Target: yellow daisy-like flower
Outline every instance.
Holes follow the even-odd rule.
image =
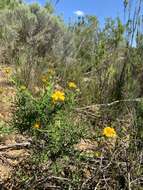
[[[40,122],[36,122],[33,126],[33,128],[38,129],[40,128]]]
[[[56,90],[58,91],[55,91],[52,95],[52,99],[54,103],[59,102],[64,102],[65,98],[65,93],[62,91]]]
[[[72,89],[76,89],[77,87],[77,85],[73,82],[69,82],[68,85],[68,87]]]
[[[103,135],[107,136],[105,137],[109,137],[113,138],[117,136],[115,129],[111,127],[105,127],[103,130]]]

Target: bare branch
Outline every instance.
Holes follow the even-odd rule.
[[[74,109],[78,111],[88,109],[96,107],[106,107],[115,105],[119,103],[126,102],[141,102],[143,99],[143,98],[134,98],[136,99],[131,99],[117,100],[110,103],[107,103],[103,104],[105,103],[101,104],[95,104],[83,107],[79,108]]]
[[[19,148],[28,147],[32,144],[29,142],[22,142],[24,143],[19,143],[11,144],[3,146],[0,146],[0,151],[7,149],[15,148]]]

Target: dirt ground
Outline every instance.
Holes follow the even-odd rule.
[[[3,183],[8,180],[12,176],[12,172],[14,169],[14,167],[18,165],[22,160],[26,158],[29,154],[28,150],[24,148],[17,148],[16,144],[18,143],[22,143],[26,141],[26,138],[15,131],[10,133],[11,134],[4,134],[2,130],[0,130],[0,183]],[[9,127],[9,123],[11,118],[12,112],[12,106],[16,92],[15,86],[14,85],[11,80],[11,77],[13,73],[14,72],[12,67],[5,67],[1,66],[0,69],[0,126],[7,127]],[[12,147],[10,149],[10,146],[14,146]],[[5,149],[2,148],[6,147],[5,148]]]

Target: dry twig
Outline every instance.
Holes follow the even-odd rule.
[[[32,144],[29,142],[22,142],[24,143],[19,143],[11,144],[3,146],[0,146],[0,151],[7,149],[11,149],[12,147],[12,149],[19,148],[28,147]]]

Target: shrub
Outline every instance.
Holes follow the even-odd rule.
[[[54,105],[51,100],[51,98],[53,90],[53,86],[52,85],[48,85],[50,86],[46,87],[42,90],[41,91],[39,97],[34,97],[34,96],[25,86],[21,86],[18,88],[16,100],[15,104],[15,108],[13,116],[13,122],[14,126],[20,130],[20,131],[24,131],[28,130],[30,131],[36,122],[39,122],[41,127],[44,128],[46,128],[45,127],[52,116],[56,111],[57,110],[63,106],[61,105]]]
[[[72,119],[73,115],[73,109],[76,104],[76,98],[78,91],[75,89],[76,85],[74,85],[74,89],[68,86],[63,90],[58,90],[54,89],[54,85],[51,81],[47,84],[41,90],[39,95],[35,96],[24,86],[18,87],[16,99],[15,104],[15,109],[13,113],[13,123],[14,127],[18,129],[21,132],[28,132],[32,134],[35,140],[36,145],[42,139],[44,142],[44,152],[46,149],[49,155],[61,154],[68,151],[72,145],[76,143],[84,133],[84,127],[79,126],[78,121],[77,123]]]
[[[73,118],[74,120],[73,114],[65,111],[59,111],[55,116],[53,120],[50,124],[51,125],[47,125],[47,131],[48,151],[51,158],[52,156],[52,159],[56,159],[59,155],[67,154],[68,155],[75,151],[74,150],[73,145],[77,143],[80,139],[82,137],[85,135],[85,127],[80,124],[82,123],[78,124],[74,123]]]

